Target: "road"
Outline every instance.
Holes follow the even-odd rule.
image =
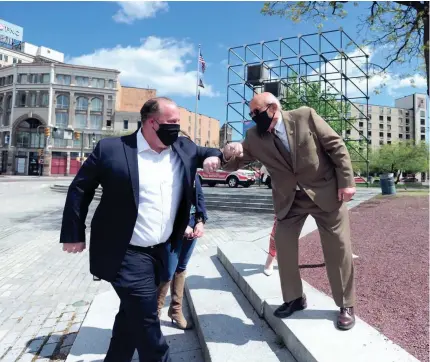
[[[64,361],[69,351],[94,296],[111,288],[106,282],[94,282],[89,272],[88,252],[75,255],[62,252],[59,239],[62,211],[65,199],[65,194],[51,192],[50,186],[60,181],[56,179],[27,179],[13,178],[8,179],[1,177],[0,182],[0,357],[1,362],[31,361],[38,355],[38,361]],[[211,248],[226,241],[256,239],[267,236],[273,222],[273,216],[265,214],[251,215],[240,215],[233,213],[210,211],[205,236],[199,240],[195,253],[209,252]],[[205,192],[240,192],[240,189],[233,190],[221,187],[213,189],[205,188]],[[90,219],[97,205],[95,202],[90,209],[88,219]],[[242,225],[249,225],[246,229]]]

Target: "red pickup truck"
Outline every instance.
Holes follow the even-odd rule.
[[[198,169],[197,173],[200,179],[202,185],[206,184],[212,187],[218,184],[226,184],[232,188],[238,187],[240,184],[244,187],[248,187],[254,184],[256,179],[254,171],[244,170],[241,169],[233,172],[223,171],[225,170],[219,170],[212,172],[207,173],[202,169]]]

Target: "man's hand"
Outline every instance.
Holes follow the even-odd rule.
[[[230,160],[233,156],[239,157],[243,157],[243,147],[241,143],[237,142],[233,142],[228,144],[224,147],[223,155],[224,155],[225,162],[226,161]]]
[[[203,168],[205,172],[213,172],[220,168],[221,164],[221,162],[219,158],[215,156],[213,156],[205,159],[203,163]]]
[[[194,236],[195,238],[199,238],[203,236],[204,232],[204,226],[203,222],[199,222],[195,225],[194,230]]]
[[[188,239],[193,239],[194,237],[193,230],[194,229],[189,226],[188,225],[184,233],[184,237]]]
[[[63,243],[63,251],[65,251],[68,253],[79,253],[86,249],[86,243],[84,242],[79,242],[77,243]]]
[[[349,202],[356,192],[356,188],[354,187],[346,187],[348,188],[344,188],[338,189],[338,200],[340,201]]]

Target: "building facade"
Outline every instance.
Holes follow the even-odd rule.
[[[37,61],[37,57],[33,63],[17,63],[0,68],[0,172],[4,174],[29,175],[64,175],[75,174],[79,168],[81,152],[89,154],[104,132],[112,128],[112,124],[116,101],[117,83],[119,72],[115,70],[71,65],[61,63]],[[46,138],[44,132],[48,128],[51,134]],[[64,139],[63,133],[69,134],[71,139]],[[43,149],[43,156],[39,154]]]
[[[115,133],[125,133],[133,131],[140,127],[140,110],[143,104],[149,99],[157,96],[156,90],[152,89],[139,88],[119,86],[117,98],[117,107],[115,112],[113,129]],[[220,123],[217,119],[201,114],[194,115],[196,113],[179,106],[180,114],[180,126],[183,133],[189,136],[196,144],[209,147],[219,147],[219,137]],[[197,128],[195,126],[197,120]]]
[[[363,136],[369,140],[372,149],[376,149],[385,144],[390,144],[397,141],[412,140],[417,144],[422,141],[428,141],[428,122],[427,95],[417,93],[412,95],[401,98],[395,100],[395,107],[372,105],[368,105],[368,113],[366,113],[366,105],[360,104],[354,104],[351,108],[351,113],[347,115],[347,118],[355,119],[354,126],[345,133],[345,138],[356,140]],[[368,121],[365,116],[369,117]]]

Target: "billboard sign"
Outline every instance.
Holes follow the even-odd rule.
[[[0,37],[4,38],[4,37],[15,40],[20,41],[24,40],[23,39],[23,28],[19,26],[12,24],[1,19],[0,20]]]

